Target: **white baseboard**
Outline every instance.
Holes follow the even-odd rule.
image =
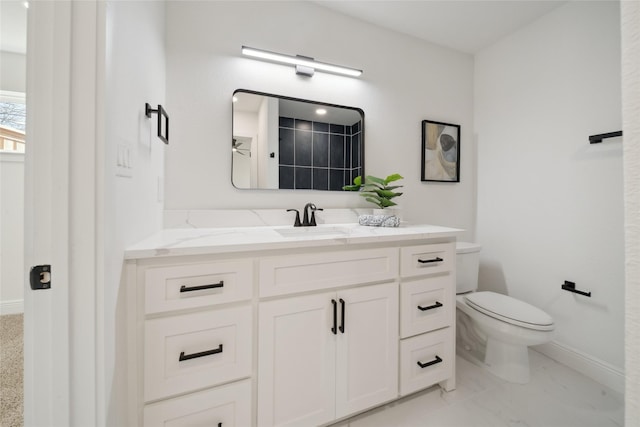
[[[12,300],[10,301],[0,301],[0,315],[15,314],[19,314],[24,312],[24,300]]]
[[[548,343],[533,347],[533,349],[553,359],[610,388],[623,394],[625,390],[625,379],[624,372],[617,368],[605,362],[559,343],[553,341]]]

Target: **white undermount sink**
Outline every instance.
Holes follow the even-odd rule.
[[[345,235],[348,233],[348,229],[344,227],[333,227],[311,226],[305,227],[296,227],[276,229],[275,231],[284,237],[316,236],[333,235]]]

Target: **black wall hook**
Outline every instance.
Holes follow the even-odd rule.
[[[150,104],[146,102],[145,107],[145,115],[150,119],[154,113],[158,114],[157,131],[157,136],[167,145],[169,141],[169,117],[166,111],[159,103],[157,109],[152,109]],[[164,125],[165,131],[164,136],[162,133],[162,119],[164,117],[165,127]]]

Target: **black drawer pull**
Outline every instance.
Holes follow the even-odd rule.
[[[417,363],[420,367],[420,368],[424,368],[435,364],[440,363],[443,361],[440,357],[436,355],[434,360],[425,363],[421,363],[419,360]]]
[[[337,303],[335,299],[333,299],[331,300],[333,307],[333,327],[331,328],[331,332],[335,335],[337,335]]]
[[[341,304],[341,324],[339,328],[340,332],[343,333],[344,333],[345,329],[345,302],[341,297],[339,300]]]
[[[424,260],[422,259],[418,259],[417,261],[422,264],[433,263],[445,261],[442,258],[438,257],[436,257],[436,258]]]
[[[182,285],[180,289],[180,293],[186,292],[202,290],[208,289],[221,288],[224,286],[224,281],[221,280],[219,283],[204,285],[188,287],[186,285]]]
[[[443,304],[437,301],[436,301],[434,305],[423,307],[419,305],[417,307],[419,310],[424,311],[430,310],[433,309],[444,306],[443,305]]]
[[[223,344],[219,344],[218,348],[202,352],[185,355],[184,351],[180,353],[179,361],[183,361],[207,356],[216,354],[224,352],[223,351]]]

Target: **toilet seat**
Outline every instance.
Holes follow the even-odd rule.
[[[492,292],[475,292],[464,296],[465,301],[470,307],[491,317],[507,323],[523,327],[529,329],[543,331],[549,331],[554,329],[554,325],[553,318],[543,311],[529,304],[509,296]]]

